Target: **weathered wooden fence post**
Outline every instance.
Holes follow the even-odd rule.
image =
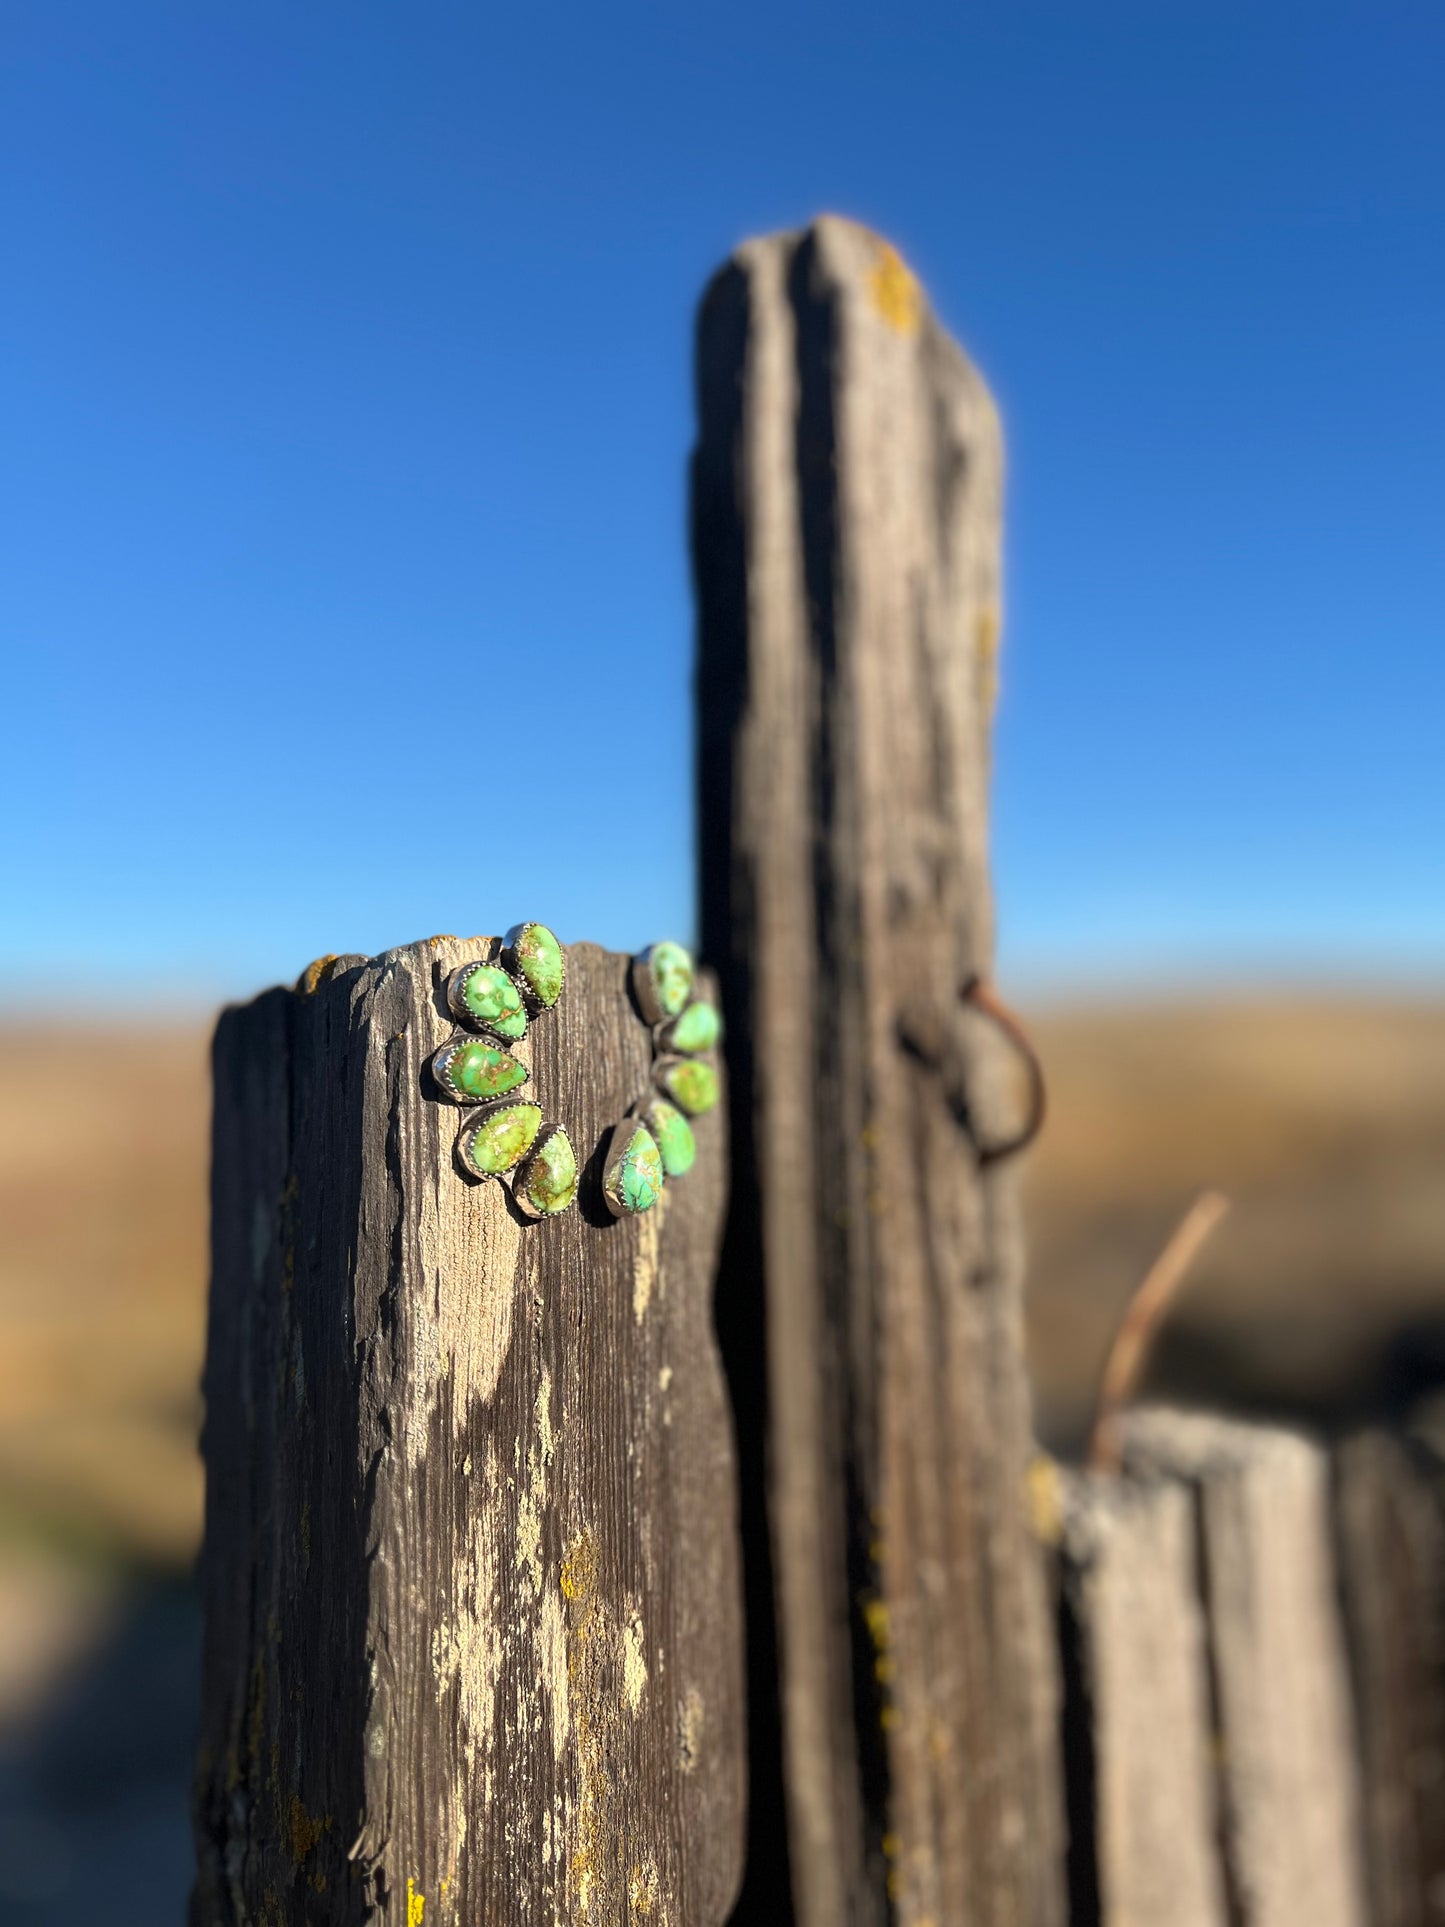
[[[988,742],[999,607],[1000,434],[990,396],[893,249],[860,226],[829,219],[744,246],[707,292],[700,320],[693,538],[700,618],[702,936],[730,1017],[734,1180],[718,1313],[739,1415],[748,1565],[752,1729],[750,1858],[740,1921],[786,1921],[821,1927],[895,1919],[919,1927],[1044,1927],[1062,1914],[1052,1631],[1024,1500],[1030,1429],[1019,1325],[1019,1251],[1012,1173],[982,1155],[998,1126],[994,1043],[961,996],[991,966],[992,924],[986,857]]]
[[[1208,1635],[1199,1574],[1197,1520],[1192,1496],[1176,1482],[1079,1473],[1063,1479],[1060,1513],[1060,1611],[1069,1825],[1070,1919],[1083,1927],[1128,1927],[1147,1922],[1169,1927],[1227,1927],[1227,1893],[1220,1853],[1221,1833],[1215,1714],[1210,1692]]]
[[[741,1627],[732,1441],[709,1304],[727,1185],[719,1117],[699,1118],[697,1165],[646,1214],[615,1221],[601,1204],[598,1167],[610,1129],[651,1083],[652,1036],[628,1000],[628,960],[584,944],[569,949],[563,998],[513,1047],[549,1120],[565,1125],[583,1168],[577,1207],[539,1223],[524,1223],[497,1182],[467,1181],[453,1161],[462,1112],[438,1100],[428,1058],[456,1029],[443,997],[447,974],[488,947],[439,937],[370,959],[338,959],[222,1018],[215,1042],[214,1255],[206,1384],[205,1708],[197,1778],[195,1927],[523,1927],[643,1921],[721,1927],[739,1879],[742,1839]]]
[[[1292,1432],[1199,1414],[1149,1409],[1130,1415],[1124,1430],[1124,1469],[1135,1480],[1172,1482],[1188,1493],[1197,1518],[1198,1588],[1205,1620],[1218,1776],[1226,1919],[1252,1927],[1361,1927],[1366,1917],[1357,1756],[1331,1518],[1328,1459],[1320,1446]]]

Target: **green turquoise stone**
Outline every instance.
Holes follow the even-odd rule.
[[[475,1022],[508,1039],[521,1039],[527,1030],[527,1018],[519,986],[504,969],[492,964],[479,964],[471,969],[462,982],[461,999],[467,1013]]]
[[[439,1066],[439,1076],[456,1095],[468,1101],[486,1101],[504,1096],[526,1083],[528,1074],[524,1066],[506,1050],[480,1039],[467,1039],[451,1047]]]
[[[544,1008],[554,1007],[560,999],[565,979],[565,961],[561,945],[552,931],[541,923],[529,922],[514,927],[506,937],[507,953],[514,969],[521,975],[537,1003]]]
[[[468,1166],[481,1176],[499,1176],[517,1166],[530,1150],[542,1125],[542,1111],[538,1105],[525,1102],[500,1106],[467,1129],[463,1138],[463,1156]]]
[[[706,1052],[715,1048],[721,1037],[722,1026],[720,1014],[715,1005],[699,1000],[691,1003],[665,1027],[662,1040],[665,1047],[691,1054]]]
[[[658,1082],[667,1095],[689,1116],[699,1115],[711,1109],[718,1102],[719,1088],[717,1074],[713,1066],[705,1062],[687,1058],[661,1059],[657,1067]]]
[[[689,1121],[674,1105],[659,1097],[652,1100],[645,1108],[643,1118],[657,1145],[666,1177],[670,1179],[686,1175],[695,1163],[696,1143]]]
[[[658,1146],[647,1126],[636,1120],[626,1119],[616,1129],[603,1182],[604,1197],[610,1210],[618,1216],[642,1213],[655,1205],[664,1185],[664,1170]]]
[[[665,941],[652,947],[649,958],[658,1004],[664,1016],[674,1017],[681,1013],[691,995],[693,979],[693,962],[690,954],[681,944]]]
[[[578,1167],[574,1151],[565,1129],[556,1125],[544,1135],[513,1180],[513,1194],[525,1210],[537,1217],[556,1215],[566,1210],[575,1200],[578,1183]]]
[[[665,941],[652,946],[634,961],[633,980],[638,1003],[645,1021],[651,1024],[661,1023],[680,1014],[690,999],[693,981],[693,962],[689,952],[677,942]]]

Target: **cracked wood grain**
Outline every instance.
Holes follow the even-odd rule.
[[[1040,1556],[1023,1507],[1030,1427],[1020,1332],[1020,1251],[1013,1169],[980,1167],[980,1142],[998,1142],[1002,1044],[959,996],[991,963],[993,922],[987,867],[988,744],[999,605],[1000,435],[991,397],[895,252],[868,230],[832,218],[745,245],[707,291],[699,323],[692,535],[698,600],[702,930],[729,1016],[735,1186],[725,1243],[720,1326],[741,1429],[747,1544],[752,1802],[748,1875],[738,1921],[841,1927],[894,1920],[916,1927],[1051,1927],[1062,1915],[1055,1675]]]
[[[341,958],[222,1017],[214,1045],[213,1267],[207,1364],[204,1721],[196,1779],[195,1927],[477,1927],[647,1922],[651,1927],[721,1927],[740,1877],[743,1789],[742,1654],[733,1444],[710,1307],[727,1178],[721,1117],[699,1119],[697,1164],[650,1215],[614,1223],[598,1194],[605,1133],[650,1081],[651,1038],[629,1002],[626,959],[584,944],[569,948],[566,994],[517,1047],[549,1119],[566,1125],[584,1170],[578,1209],[539,1225],[519,1222],[500,1184],[468,1182],[452,1163],[463,1110],[435,1101],[426,1062],[454,1029],[442,999],[447,974],[484,945],[437,938],[373,958]]]

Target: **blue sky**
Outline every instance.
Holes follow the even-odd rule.
[[[1445,10],[1431,4],[757,5],[555,7],[25,0],[7,10],[0,105],[7,285],[0,311],[0,633],[4,642],[0,1000],[51,1004],[103,981],[120,1004],[245,993],[330,950],[373,950],[437,930],[495,929],[528,914],[623,948],[691,928],[690,597],[684,541],[692,309],[706,276],[740,238],[833,208],[873,222],[901,247],[999,395],[1009,446],[1007,600],[994,810],[1004,981],[1045,985],[1275,973],[1425,981],[1445,963],[1445,543],[1441,452],[1445,447]],[[640,791],[656,806],[646,852],[615,806]],[[521,772],[526,810],[499,836],[495,807]]]

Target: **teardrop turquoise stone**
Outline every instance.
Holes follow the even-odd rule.
[[[667,1094],[689,1116],[699,1115],[711,1109],[718,1102],[719,1088],[717,1075],[713,1066],[705,1062],[691,1059],[679,1059],[669,1063],[663,1062],[658,1068],[658,1080]]]
[[[479,1024],[508,1039],[519,1039],[526,1034],[527,1019],[519,987],[506,971],[496,965],[480,964],[469,971],[462,984],[462,1001],[469,1015]]]
[[[670,1179],[686,1175],[692,1168],[696,1155],[696,1140],[687,1119],[675,1106],[660,1097],[648,1103],[643,1117],[657,1145],[666,1177]]]
[[[578,1169],[575,1154],[565,1130],[558,1125],[548,1132],[522,1167],[514,1181],[514,1187],[538,1216],[556,1215],[567,1209],[575,1199],[578,1183]]]
[[[506,1050],[480,1039],[469,1039],[456,1045],[444,1062],[439,1074],[454,1093],[470,1101],[483,1101],[504,1096],[526,1083],[528,1074],[524,1066]]]
[[[634,1120],[624,1120],[617,1133],[625,1141],[619,1155],[614,1149],[604,1177],[603,1190],[610,1208],[618,1215],[638,1214],[656,1205],[664,1184],[664,1171],[657,1143],[645,1125]]]
[[[657,1004],[664,1017],[676,1017],[684,1008],[691,994],[693,979],[693,962],[690,954],[680,943],[664,941],[651,947],[648,958]]]
[[[714,1004],[699,1000],[691,1003],[666,1028],[663,1040],[667,1047],[691,1054],[695,1054],[712,1050],[719,1041],[722,1028],[720,1014]]]
[[[512,961],[538,1003],[545,1008],[554,1007],[560,999],[565,979],[565,958],[559,941],[549,928],[535,921],[516,926],[508,935],[507,943]]]
[[[539,1106],[525,1102],[499,1108],[467,1130],[463,1140],[463,1156],[472,1169],[482,1176],[499,1176],[517,1166],[530,1149],[541,1126],[542,1112]]]

